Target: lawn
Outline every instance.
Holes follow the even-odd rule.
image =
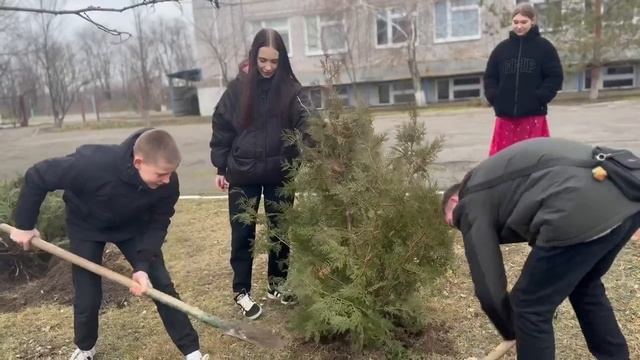
[[[233,301],[230,288],[231,270],[228,262],[229,232],[226,200],[182,200],[179,205],[164,251],[167,264],[183,300],[222,318],[243,321]],[[51,272],[50,277],[0,293],[0,358],[5,359],[66,359],[73,350],[72,314],[69,291],[71,285],[66,264],[58,264]],[[487,353],[501,340],[481,310],[474,296],[460,239],[455,244],[456,258],[451,270],[434,290],[422,294],[429,318],[424,320],[430,325],[424,335],[414,341],[411,353],[413,359],[462,359]],[[153,305],[148,299],[131,297],[115,286],[105,287],[106,304],[102,314],[97,359],[179,359],[180,355],[164,331]],[[286,320],[290,310],[279,304],[270,302],[265,295],[265,254],[256,258],[254,273],[254,297],[264,304],[265,313],[261,319],[252,323],[263,328],[275,329],[282,334],[288,344],[282,351],[266,350],[221,335],[218,331],[194,320],[194,324],[200,333],[202,348],[216,359],[383,359],[382,353],[374,351],[355,354],[341,344],[317,344],[306,342],[287,329]],[[611,300],[630,346],[633,360],[640,358],[640,269],[638,265],[640,241],[634,240],[624,250],[605,280]],[[555,323],[558,360],[590,359],[571,307],[565,302],[558,311]],[[528,251],[527,245],[513,245],[504,248],[510,282],[514,281]],[[111,250],[107,264],[122,272],[129,271],[117,254]]]

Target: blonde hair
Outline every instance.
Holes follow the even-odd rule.
[[[139,155],[143,157],[147,163],[158,164],[161,160],[171,165],[178,165],[181,161],[181,155],[176,143],[172,136],[166,131],[158,129],[154,129],[143,132],[136,140],[133,149],[134,155]]]
[[[536,20],[537,16],[537,13],[535,7],[531,4],[527,2],[523,3],[521,3],[517,5],[512,14],[512,18],[516,16],[517,15],[521,15],[526,17],[532,20]]]

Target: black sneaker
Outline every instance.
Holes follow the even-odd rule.
[[[284,288],[280,286],[276,286],[268,285],[267,290],[267,296],[269,299],[278,300],[284,305],[293,305],[297,303],[298,299],[296,295],[289,290]]]
[[[262,309],[260,305],[253,301],[249,294],[244,293],[240,293],[235,296],[234,300],[237,305],[241,307],[244,316],[251,320],[257,319],[262,313]]]

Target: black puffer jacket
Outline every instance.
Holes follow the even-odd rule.
[[[240,107],[242,92],[242,79],[238,77],[232,81],[218,103],[212,118],[213,133],[210,143],[212,164],[216,167],[219,175],[224,175],[231,185],[266,184],[281,184],[287,175],[283,167],[284,163],[298,156],[298,149],[287,142],[283,137],[285,130],[298,130],[304,134],[308,131],[307,120],[310,114],[311,105],[307,97],[301,94],[302,87],[296,82],[290,81],[286,86],[294,87],[285,93],[290,93],[288,119],[282,119],[267,112],[272,79],[259,78],[258,84],[257,98],[255,102],[255,109],[251,123],[247,128],[239,125]]]
[[[148,128],[134,133],[120,145],[85,145],[80,147],[73,153],[64,157],[47,159],[36,164],[27,170],[15,212],[16,226],[21,229],[31,229],[35,227],[40,207],[47,193],[56,190],[64,190],[63,197],[66,207],[68,237],[75,241],[117,242],[132,239],[138,240],[138,249],[139,259],[133,265],[136,270],[148,271],[149,262],[158,255],[165,238],[171,218],[174,214],[174,206],[179,197],[179,186],[177,173],[173,173],[169,184],[155,189],[150,189],[142,180],[137,170],[133,166],[133,146],[137,138]]]
[[[563,74],[562,66],[556,50],[549,41],[541,37],[537,26],[534,26],[525,36],[521,37],[510,31],[510,37],[498,44],[491,54],[488,61],[484,77],[485,95],[488,101],[494,108],[496,116],[503,117],[519,117],[535,115],[547,115],[547,105],[556,95],[562,86]]]

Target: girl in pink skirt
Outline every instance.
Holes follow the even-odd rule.
[[[490,55],[484,77],[485,96],[494,109],[496,116],[495,126],[490,149],[490,156],[514,143],[531,138],[550,136],[547,120],[547,105],[556,95],[562,86],[563,78],[562,66],[556,49],[550,42],[541,36],[536,21],[536,12],[532,5],[525,3],[517,5],[512,17],[512,28],[508,38],[497,45]]]

